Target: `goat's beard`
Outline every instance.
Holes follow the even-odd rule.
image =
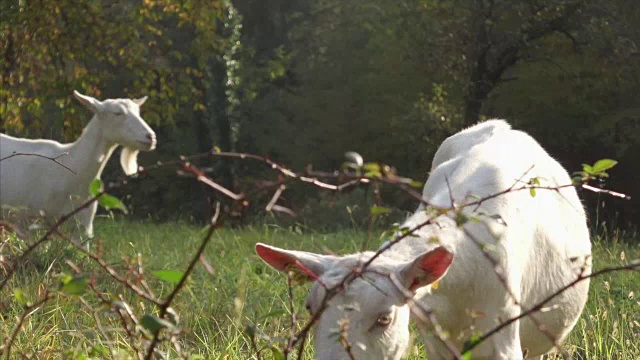
[[[126,175],[132,175],[137,173],[138,169],[137,158],[139,151],[135,149],[128,147],[124,147],[121,151],[120,162],[123,170]]]

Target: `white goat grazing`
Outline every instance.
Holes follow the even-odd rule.
[[[22,217],[38,217],[44,214],[45,218],[52,220],[69,212],[83,202],[89,199],[89,185],[94,179],[99,178],[103,169],[118,144],[123,146],[120,160],[123,169],[127,175],[137,173],[137,155],[140,150],[153,150],[156,145],[156,137],[154,132],[140,116],[140,107],[148,97],[137,99],[110,99],[101,101],[74,91],[74,95],[80,102],[95,114],[75,143],[63,144],[49,140],[33,140],[17,138],[0,134],[0,158],[7,158],[0,163],[0,204],[4,208],[16,208]],[[75,220],[89,238],[93,233],[92,222],[97,208],[96,203],[77,214]],[[13,154],[31,154],[57,159],[58,163],[39,156],[9,156]]]
[[[589,274],[591,246],[584,210],[573,187],[559,187],[572,183],[569,175],[536,141],[524,132],[512,130],[506,122],[498,120],[474,126],[447,139],[438,153],[435,166],[424,188],[423,196],[433,207],[450,208],[453,204],[469,217],[474,215],[482,221],[469,221],[458,227],[453,214],[441,215],[433,222],[390,248],[328,302],[317,323],[315,331],[316,359],[347,359],[347,354],[338,334],[345,334],[355,359],[400,359],[406,352],[409,341],[409,318],[414,314],[397,284],[415,293],[413,300],[432,310],[439,323],[449,336],[448,340],[459,349],[475,334],[487,332],[501,322],[518,316],[582,274]],[[576,322],[587,299],[588,281],[582,281],[560,294],[545,306],[548,311],[533,314],[544,328],[544,332],[528,317],[515,321],[473,349],[473,359],[505,359],[540,358],[565,338]],[[279,271],[312,271],[318,277],[305,303],[312,313],[319,311],[328,288],[335,286],[350,272],[372,256],[372,251],[339,257],[281,249],[258,243],[256,247],[258,256]],[[451,353],[435,336],[432,328],[423,321],[417,321],[430,360],[452,358]],[[517,184],[519,188],[535,176],[543,186],[556,187],[557,191],[538,188],[534,197],[527,191],[513,191],[496,197],[488,198]],[[435,212],[421,206],[402,226],[410,228],[424,222]],[[479,247],[480,245],[499,263],[496,270]],[[480,198],[487,198],[478,205],[463,207]],[[342,327],[337,322],[348,318],[348,328]],[[438,288],[429,285],[440,278]],[[504,282],[497,277],[498,272],[504,276]]]

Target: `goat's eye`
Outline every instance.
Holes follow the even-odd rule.
[[[312,312],[311,305],[309,304],[305,304],[305,307],[308,313],[311,313]]]
[[[120,111],[116,111],[112,113],[115,114],[113,115],[120,116],[124,114],[124,112]]]
[[[391,323],[392,319],[390,315],[383,315],[377,318],[376,325],[381,326],[387,326]]]

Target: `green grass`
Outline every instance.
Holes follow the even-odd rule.
[[[640,271],[606,274],[591,281],[589,300],[581,318],[568,339],[568,348],[579,359],[640,359]],[[640,259],[640,244],[631,245],[620,242],[620,236],[616,235],[595,238],[594,243],[594,270],[610,266],[620,265],[634,259]]]
[[[259,241],[279,246],[323,252],[330,249],[338,253],[356,252],[367,235],[361,232],[345,231],[329,234],[309,233],[303,234],[288,229],[266,226],[243,230],[222,229],[215,234],[204,255],[216,272],[212,277],[199,264],[184,290],[174,300],[174,307],[180,317],[182,347],[195,357],[210,359],[255,359],[249,340],[244,331],[249,324],[259,329],[258,347],[265,347],[265,358],[270,358],[269,343],[280,346],[289,332],[289,309],[285,277],[265,266],[254,253],[254,244]],[[118,319],[101,306],[94,295],[88,293],[82,297],[89,307],[82,305],[79,298],[55,292],[54,298],[28,317],[15,341],[12,354],[36,354],[41,358],[86,357],[129,358],[133,354]],[[589,304],[567,342],[566,349],[578,359],[640,359],[640,273],[625,272],[605,275],[592,281]],[[126,262],[140,255],[151,286],[158,295],[168,295],[173,285],[161,281],[150,273],[156,270],[183,270],[204,236],[203,229],[180,223],[156,224],[100,219],[96,224],[96,233],[103,245],[103,257],[119,271],[124,271]],[[115,300],[120,296],[129,303],[138,318],[155,311],[149,303],[140,300],[112,280],[91,261],[66,248],[63,244],[54,243],[38,251],[0,294],[0,336],[3,342],[11,332],[22,309],[11,289],[19,289],[30,299],[36,299],[44,284],[56,290],[60,273],[72,273],[70,266],[63,261],[70,259],[86,273],[95,274],[97,287]],[[640,258],[640,246],[625,244],[617,234],[594,240],[594,259],[596,269]],[[296,304],[300,309],[307,289],[299,285],[295,290]],[[378,246],[382,240],[375,237],[370,240],[370,249]],[[419,353],[421,345],[417,340],[415,353]],[[302,310],[300,325],[307,318]],[[411,359],[423,359],[424,356],[412,355]]]

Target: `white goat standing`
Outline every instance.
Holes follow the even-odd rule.
[[[376,258],[361,276],[351,282],[328,302],[315,327],[316,359],[347,359],[347,354],[339,339],[340,319],[348,319],[347,340],[356,359],[400,359],[408,348],[410,315],[415,315],[391,277],[415,294],[414,300],[431,309],[453,345],[460,349],[472,336],[489,331],[501,322],[518,316],[582,274],[590,273],[591,244],[584,211],[574,188],[560,186],[572,184],[569,175],[536,141],[524,132],[513,130],[505,121],[495,120],[474,126],[447,139],[437,153],[433,170],[424,188],[423,196],[433,207],[450,208],[452,200],[460,209],[462,205],[506,190],[516,183],[522,185],[535,176],[543,186],[559,187],[557,191],[538,188],[534,197],[528,190],[510,192],[481,202],[479,206],[462,207],[466,216],[478,216],[482,222],[468,221],[461,227],[457,225],[453,214],[444,215],[416,232],[417,237],[407,237]],[[546,304],[547,311],[533,314],[546,330],[544,334],[529,316],[514,322],[473,349],[473,359],[504,359],[541,358],[566,336],[576,323],[587,299],[588,281],[581,281]],[[305,252],[284,250],[258,243],[255,248],[260,257],[278,271],[311,271],[318,277],[305,303],[312,313],[319,311],[327,288],[332,288],[350,272],[372,256],[372,251],[344,256],[328,256]],[[452,358],[451,353],[435,336],[432,328],[424,322],[417,321],[430,360]],[[402,226],[410,228],[424,222],[434,213],[422,206]],[[496,270],[473,239],[477,240],[500,265]],[[429,285],[439,279],[439,287],[433,288]],[[497,276],[496,271],[504,275],[504,283]]]
[[[0,134],[0,158],[6,158],[0,165],[0,204],[4,208],[15,208],[24,217],[38,217],[43,214],[48,219],[53,220],[66,214],[85,201],[89,199],[89,186],[94,179],[99,179],[104,167],[118,144],[123,146],[120,161],[124,171],[128,176],[137,172],[137,155],[140,150],[150,151],[156,147],[156,137],[154,132],[140,116],[140,107],[148,97],[137,99],[109,99],[101,101],[74,91],[74,95],[80,102],[95,114],[75,143],[63,144],[54,141],[41,139],[37,140],[23,139]],[[93,233],[92,223],[97,207],[97,202],[77,214],[75,220],[85,234],[91,237]],[[13,154],[32,154],[57,159],[59,164],[51,160],[36,156],[9,156]]]

